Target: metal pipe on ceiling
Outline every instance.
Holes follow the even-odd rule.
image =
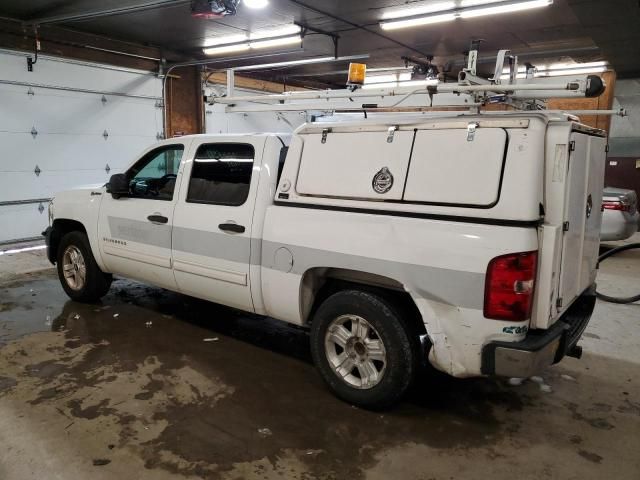
[[[132,13],[152,9],[163,8],[190,3],[190,0],[153,0],[140,3],[107,9],[84,12],[63,14],[46,17],[40,17],[27,20],[23,23],[30,26],[36,26],[59,23],[81,21],[93,19],[108,16]]]
[[[366,26],[355,23],[321,9],[309,5],[298,0],[288,0],[292,3],[306,9],[349,25],[356,28],[377,36],[402,47],[417,53],[425,57],[430,55],[409,45],[399,41],[391,37],[376,30],[369,28]]]
[[[89,45],[83,45],[83,47],[88,49],[117,55],[126,56],[134,58],[152,61],[156,62],[160,62],[162,60],[159,58],[151,57],[142,55],[125,52],[117,50],[96,47]]]
[[[157,76],[157,71],[150,71],[106,64],[73,59],[39,53],[39,58],[43,60],[52,61],[60,63],[65,63],[75,65],[87,66],[100,69],[126,72],[139,74],[142,75],[148,75]],[[31,52],[17,51],[0,48],[0,53],[17,56],[26,57],[30,56]]]

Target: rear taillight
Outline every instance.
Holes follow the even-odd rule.
[[[531,315],[537,264],[537,251],[504,255],[492,259],[488,265],[485,282],[484,317],[492,319],[514,321],[521,321],[529,319]]]
[[[630,204],[626,204],[618,201],[603,201],[602,208],[604,210],[630,211],[631,211],[631,206]]]

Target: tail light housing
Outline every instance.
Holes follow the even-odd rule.
[[[631,211],[631,205],[618,201],[605,201],[607,200],[603,201],[602,206],[603,211],[605,210],[609,210],[624,211],[628,212]]]
[[[513,321],[522,321],[530,319],[532,307],[537,266],[538,255],[537,251],[526,252],[509,254],[497,257],[491,260],[488,266],[485,281],[484,316],[490,319]]]

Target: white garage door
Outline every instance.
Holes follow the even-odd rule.
[[[163,131],[163,113],[161,105],[162,83],[153,75],[145,72],[40,56],[32,72],[28,72],[25,55],[1,51],[0,56],[0,243],[35,237],[47,226],[47,200],[58,191],[84,185],[105,183],[111,174],[120,172],[144,149],[156,141]]]

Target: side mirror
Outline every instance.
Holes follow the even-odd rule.
[[[121,174],[115,174],[111,176],[109,181],[106,186],[106,191],[112,195],[116,199],[123,195],[129,194],[129,182],[125,174],[119,173]]]

